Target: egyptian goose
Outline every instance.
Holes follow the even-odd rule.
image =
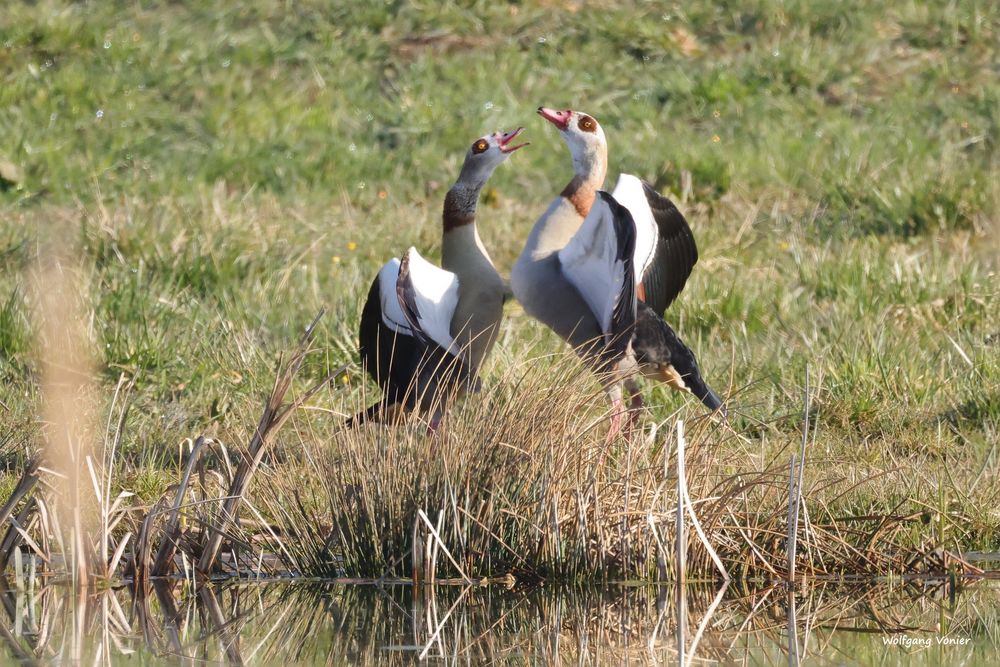
[[[575,175],[533,227],[523,250],[511,271],[512,292],[529,315],[541,321],[572,345],[599,374],[613,406],[610,440],[619,431],[623,414],[622,385],[631,393],[633,408],[642,404],[635,377],[638,373],[694,394],[712,411],[723,406],[719,398],[703,381],[694,355],[661,316],[682,289],[697,259],[696,245],[688,224],[672,202],[635,176],[622,174],[612,195],[600,190],[607,172],[607,143],[602,127],[591,115],[571,110],[559,111],[541,107],[537,113],[557,127],[570,148]]]
[[[359,349],[362,364],[384,392],[381,400],[347,421],[350,427],[366,420],[390,420],[399,410],[431,412],[431,428],[436,428],[446,402],[457,394],[478,390],[478,371],[495,343],[502,316],[505,286],[479,236],[475,216],[480,191],[497,166],[513,152],[528,144],[513,144],[523,127],[512,132],[491,134],[477,139],[468,151],[458,179],[446,195],[443,207],[442,269],[426,261],[412,246],[401,259],[393,258],[382,267],[370,289],[360,320]]]

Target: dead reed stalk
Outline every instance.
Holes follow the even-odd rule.
[[[687,545],[684,516],[684,506],[686,494],[685,489],[686,484],[685,461],[685,442],[682,419],[677,421],[677,496],[676,519],[676,545],[677,581],[679,586],[683,586],[686,579],[686,567]]]
[[[789,582],[795,582],[795,570],[799,513],[802,502],[802,486],[804,473],[805,455],[809,434],[810,386],[809,388],[809,369],[806,365],[804,388],[802,434],[801,447],[798,459],[798,466],[796,470],[796,456],[792,453],[790,462],[789,481],[788,512],[786,545],[787,559],[787,578]]]
[[[173,558],[178,546],[181,511],[192,474],[201,457],[201,453],[208,441],[204,436],[199,436],[192,447],[189,456],[180,484],[177,490],[174,502],[162,532],[160,544],[154,561],[150,570],[151,576],[162,576],[168,574],[169,570],[173,565]]]
[[[344,366],[332,372],[285,406],[284,399],[306,355],[311,348],[315,328],[325,312],[321,311],[306,329],[287,365],[282,371],[279,362],[274,385],[265,405],[257,428],[235,472],[226,497],[206,533],[196,568],[202,575],[207,575],[214,568],[224,537],[235,520],[239,506],[243,500],[252,477],[272,439],[293,413],[331,380],[344,370]]]
[[[100,573],[104,573],[106,562],[97,566],[98,557],[90,541],[98,511],[99,487],[95,486],[95,496],[91,496],[87,487],[85,469],[92,471],[92,427],[84,403],[85,397],[91,392],[93,372],[86,333],[81,324],[84,320],[76,266],[57,250],[53,250],[36,269],[34,280],[36,298],[39,305],[40,357],[43,361],[42,391],[45,398],[45,459],[52,470],[66,481],[57,488],[55,508],[64,532],[61,538],[67,563],[71,563],[69,571],[75,586],[86,586],[95,564]]]

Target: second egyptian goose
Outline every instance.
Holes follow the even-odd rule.
[[[689,226],[672,202],[640,179],[623,173],[612,195],[601,191],[607,169],[607,144],[603,129],[593,116],[573,110],[560,111],[541,107],[538,114],[556,126],[570,148],[575,175],[534,226],[522,252],[512,269],[511,288],[527,313],[542,322],[571,344],[600,375],[613,407],[610,439],[618,432],[624,412],[622,385],[633,395],[633,406],[642,405],[635,378],[638,373],[694,394],[712,411],[723,406],[719,398],[704,382],[693,353],[662,318],[665,310],[681,291],[697,259],[697,248]]]
[[[441,269],[429,263],[412,246],[401,259],[393,258],[383,266],[372,285],[362,313],[359,335],[359,350],[363,366],[384,392],[381,400],[348,421],[349,426],[368,420],[387,420],[401,410],[430,411],[433,429],[450,397],[478,388],[478,373],[495,342],[502,316],[505,286],[478,234],[475,215],[480,192],[492,173],[510,154],[527,144],[513,144],[523,128],[511,132],[491,134],[477,139],[468,150],[459,177],[444,198]]]

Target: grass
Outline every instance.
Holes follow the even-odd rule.
[[[571,389],[581,408],[540,414],[554,377],[574,377],[561,344],[512,305],[485,377],[490,394],[458,410],[440,449],[417,431],[341,433],[340,421],[371,399],[372,388],[357,365],[355,340],[361,302],[379,265],[411,244],[436,257],[441,200],[469,141],[489,130],[526,125],[532,144],[496,173],[481,203],[481,234],[505,274],[533,222],[568,177],[567,149],[532,112],[539,104],[579,106],[601,119],[611,143],[611,172],[630,170],[673,194],[694,228],[702,259],[668,318],[698,355],[709,383],[733,394],[732,431],[716,427],[701,432],[689,466],[695,500],[722,494],[739,474],[772,481],[739,492],[731,506],[762,509],[730,523],[767,530],[785,482],[768,477],[796,444],[805,365],[813,376],[815,436],[808,450],[805,491],[812,518],[882,515],[916,517],[893,531],[896,548],[1000,549],[996,444],[1000,427],[1000,304],[998,297],[999,87],[995,75],[1000,12],[995,3],[966,1],[931,7],[904,1],[818,3],[758,0],[733,11],[702,1],[680,5],[527,2],[517,3],[343,5],[267,2],[233,9],[206,3],[11,3],[0,18],[0,161],[15,165],[0,183],[0,434],[8,489],[44,439],[41,304],[30,275],[55,240],[75,258],[71,273],[86,306],[79,318],[96,370],[88,408],[102,425],[120,375],[136,379],[112,474],[116,486],[148,504],[165,495],[185,464],[178,444],[203,432],[225,445],[232,459],[250,441],[279,356],[323,306],[328,309],[293,391],[300,391],[346,363],[349,370],[276,438],[249,496],[274,521],[310,516],[318,532],[351,521],[355,536],[365,525],[347,493],[392,484],[400,503],[380,505],[379,529],[343,556],[359,573],[380,574],[409,544],[417,504],[432,512],[467,474],[496,486],[515,470],[528,476],[519,511],[546,498],[542,465],[490,458],[505,437],[526,451],[576,456],[600,410],[588,378]],[[665,389],[647,387],[648,424],[700,417],[699,405]],[[548,555],[537,564],[569,575],[593,563]],[[497,469],[455,466],[468,446]],[[487,408],[517,404],[505,413],[525,423],[490,423]],[[395,448],[413,465],[402,470],[377,459]],[[607,483],[632,488],[632,474],[614,469]],[[205,465],[225,477],[224,455],[211,455]],[[479,439],[476,419],[493,424],[489,441]],[[580,490],[569,476],[557,492],[571,497]],[[658,453],[640,448],[626,451],[644,462]],[[651,476],[635,488],[654,489],[665,477]],[[503,547],[485,551],[501,570]],[[508,525],[503,540],[530,537]],[[315,550],[305,561],[330,567]],[[472,521],[455,533],[473,539]]]

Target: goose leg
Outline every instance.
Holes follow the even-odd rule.
[[[638,429],[642,411],[644,407],[644,402],[641,393],[641,389],[638,383],[635,379],[630,378],[624,382],[625,390],[630,397],[628,413],[629,415],[626,430],[630,438]]]
[[[606,439],[606,444],[610,444],[617,436],[621,430],[624,416],[627,411],[622,400],[622,386],[617,384],[608,389],[608,394],[612,404],[611,424]]]

